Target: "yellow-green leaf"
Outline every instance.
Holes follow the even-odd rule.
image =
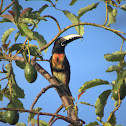
[[[106,102],[108,98],[109,94],[110,96],[111,90],[107,90],[103,92],[98,98],[95,103],[95,111],[96,115],[98,115],[101,119],[104,115],[104,108],[106,104]]]
[[[99,126],[99,125],[96,121],[91,123],[90,123],[84,126]]]
[[[62,12],[66,15],[67,19],[68,17],[69,19],[72,23],[73,24],[81,23],[81,22],[76,15],[73,14],[68,11],[64,11]],[[84,26],[82,25],[77,25],[79,26],[75,26],[76,30],[78,34],[83,36],[84,32]]]
[[[96,86],[105,84],[109,85],[109,82],[104,80],[99,79],[96,79],[89,81],[85,83],[80,87],[79,92],[79,93],[83,92],[83,91]]]
[[[17,29],[11,28],[6,31],[4,33],[1,40],[3,44],[5,44],[10,34],[15,30]]]
[[[120,69],[120,67],[118,66],[111,66],[105,71],[108,72],[112,72]]]
[[[126,55],[126,52],[122,51],[118,51],[114,52],[110,54],[109,53],[104,55],[104,58],[108,61],[112,61],[112,62],[116,61],[120,61],[124,60],[124,56]]]
[[[39,45],[39,49],[40,48],[46,45],[46,41],[42,35],[41,35],[37,32],[33,32],[33,39],[37,41]]]
[[[98,1],[98,3],[94,3],[85,7],[80,9],[78,12],[78,18],[79,18],[85,14],[86,12],[91,11],[91,10],[96,8],[99,3]]]
[[[33,31],[30,30],[26,24],[22,23],[20,23],[18,27],[19,27],[20,32],[22,36],[26,36],[27,37],[31,40],[33,39]]]
[[[33,19],[29,18],[22,18],[20,22],[22,23],[31,24],[35,26],[36,28],[37,26],[37,24]]]
[[[116,15],[115,10],[113,10],[113,8],[111,6],[107,5],[108,15],[108,22],[107,26],[109,26],[114,23],[116,22],[116,17],[117,13]]]
[[[77,0],[72,0],[70,4],[68,5],[74,5]]]

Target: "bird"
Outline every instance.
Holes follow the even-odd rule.
[[[52,74],[57,80],[60,84],[63,84],[64,88],[64,89],[66,93],[69,97],[73,97],[72,96],[71,92],[69,88],[70,76],[70,65],[65,53],[65,49],[66,45],[75,40],[80,38],[84,38],[80,35],[76,34],[72,34],[68,35],[64,37],[60,37],[55,40],[54,45],[52,51],[52,55],[50,59],[50,65]]]

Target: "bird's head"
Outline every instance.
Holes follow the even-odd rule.
[[[53,53],[63,53],[64,51],[65,46],[69,43],[77,39],[82,38],[84,38],[80,35],[76,34],[72,34],[70,35],[66,35],[68,36],[58,38],[55,42],[54,45],[52,52]]]

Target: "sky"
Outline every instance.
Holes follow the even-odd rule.
[[[111,82],[116,79],[116,72],[108,73],[105,72],[109,66],[118,64],[114,62],[107,62],[104,58],[104,54],[119,51],[122,41],[122,39],[115,34],[111,32],[104,29],[92,26],[84,26],[84,32],[83,39],[76,40],[68,45],[67,46],[65,52],[70,64],[71,72],[70,89],[77,103],[77,94],[80,87],[86,82],[95,79],[102,79]],[[50,84],[49,82],[39,74],[37,80],[33,84],[29,84],[26,80],[24,76],[24,71],[15,65],[15,62],[13,62],[14,72],[16,76],[16,80],[19,86],[24,89],[25,95],[25,99],[20,99],[24,104],[25,109],[29,109],[34,99],[41,90],[43,88]],[[50,89],[44,94],[40,97],[35,107],[41,107],[43,112],[49,112],[54,113],[59,106],[61,105],[61,101],[55,89]],[[48,21],[41,21],[38,26],[35,30],[44,36],[45,40],[48,42],[53,39],[58,32],[58,29],[55,22],[51,19],[48,18]],[[82,22],[87,22],[99,24],[104,24],[105,18],[105,6],[103,1],[97,7],[97,8],[85,14],[81,19]],[[87,6],[98,1],[99,0],[80,0],[76,2],[74,6],[69,6],[70,0],[65,1],[59,0],[57,4],[57,8],[70,11],[76,15],[79,9]],[[111,88],[110,86],[102,85],[103,86],[98,86],[90,89],[85,92],[78,102],[83,101],[87,102],[91,104],[95,104],[95,102],[98,97],[102,92]],[[96,121],[95,109],[89,106],[78,104],[79,110],[79,118],[84,120],[87,124]],[[51,7],[47,8],[49,9],[44,10],[41,16],[46,15],[50,15],[55,17],[59,22],[61,29],[65,28],[67,26],[72,24],[69,19],[65,17],[63,13]],[[126,16],[126,12],[120,9],[118,9],[117,19],[116,23],[109,26],[114,29],[122,31],[126,33],[125,20]],[[22,5],[24,9],[30,7],[34,8],[32,10],[37,10],[45,4],[48,4],[48,2],[39,0],[33,1],[29,1],[19,0],[20,4]],[[126,124],[126,119],[125,121],[126,113],[126,99],[124,99],[122,104],[118,111],[116,112],[117,124],[124,125]],[[110,112],[114,110],[114,102],[110,96],[105,107],[105,111],[103,121],[106,121],[110,113]],[[0,39],[4,32],[8,29],[13,27],[16,28],[12,23],[7,23],[4,25],[0,23]],[[41,66],[51,74],[50,68],[50,64],[47,62],[38,62]],[[21,113],[19,122],[25,122],[28,126],[27,118],[29,113]],[[75,28],[71,28],[62,34],[61,37],[71,34],[77,34]],[[43,52],[44,59],[49,59],[51,56],[51,52],[53,45],[51,45],[46,53]],[[64,126],[68,124],[65,121],[57,120],[53,126],[59,126],[57,125]],[[5,97],[2,102],[0,100],[0,108],[7,105],[9,101]],[[50,117],[45,116],[41,116],[40,119],[49,122]],[[26,37],[21,37],[16,41],[19,43],[25,41]],[[14,32],[9,38],[14,44],[14,36],[16,32]],[[2,88],[6,87],[7,81],[1,81]],[[30,41],[31,44],[38,45],[37,41]],[[9,1],[3,3],[5,8],[10,2]],[[63,112],[64,108],[59,114],[66,115],[66,112]],[[4,124],[0,122],[0,125],[6,126],[9,124]],[[0,78],[6,77],[4,75],[0,74]],[[0,70],[2,67],[2,62],[0,62]],[[125,50],[125,42],[122,50]],[[3,64],[7,64],[6,60]],[[0,16],[0,20],[2,19]],[[2,44],[0,41],[0,45]],[[122,3],[125,4],[125,2]]]

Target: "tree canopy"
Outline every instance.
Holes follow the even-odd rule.
[[[45,126],[52,125],[69,125],[69,124],[77,126],[81,125],[90,126],[101,125],[106,126],[125,125],[124,113],[125,109],[126,83],[125,75],[126,71],[125,51],[126,31],[125,27],[126,5],[126,0],[90,0],[92,1],[84,0],[83,1],[77,0],[66,1],[54,0],[25,0],[27,1],[13,0],[9,1],[1,0],[0,11],[0,25],[1,29],[0,36],[1,39],[0,48],[0,124],[5,125],[7,124],[20,126],[31,125]],[[84,37],[83,38],[67,46],[66,52],[71,68],[71,74],[70,87],[72,94],[72,98],[68,97],[62,84],[59,83],[51,74],[49,62],[53,44],[58,37],[69,35],[70,34],[78,34]],[[69,118],[67,114],[71,116]]]

